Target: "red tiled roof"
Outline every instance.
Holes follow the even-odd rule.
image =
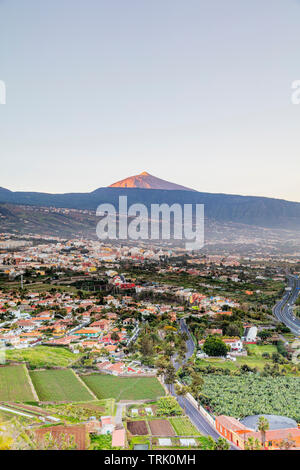
[[[216,419],[222,426],[229,430],[234,431],[247,430],[248,428],[235,418],[233,417],[222,415],[221,415],[216,418]]]
[[[125,430],[124,428],[122,429],[115,429],[112,434],[112,447],[125,447]]]
[[[276,440],[288,439],[289,437],[294,438],[300,438],[300,429],[298,428],[286,428],[282,429],[270,430],[266,431],[266,439],[267,441]],[[260,436],[260,432],[253,432],[252,434],[255,438]]]

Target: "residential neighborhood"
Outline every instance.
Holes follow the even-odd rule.
[[[275,259],[237,256],[191,256],[183,260],[180,250],[144,249],[127,247],[112,247],[87,240],[56,240],[37,242],[33,241],[0,253],[0,323],[1,363],[0,416],[4,424],[4,434],[16,433],[16,423],[21,421],[23,432],[18,431],[15,445],[23,449],[28,445],[26,435],[36,448],[79,449],[185,449],[212,450],[219,447],[233,449],[275,449],[300,447],[298,424],[300,420],[298,403],[299,367],[296,359],[297,337],[273,315],[272,310],[286,290],[285,272]],[[244,420],[255,416],[269,418],[263,442],[260,428]],[[282,263],[297,273],[294,260],[287,257]],[[271,400],[265,401],[266,390],[275,388]],[[288,387],[288,395],[283,398],[281,388]],[[282,420],[291,420],[283,425]]]

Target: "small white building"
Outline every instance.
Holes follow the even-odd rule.
[[[246,342],[252,343],[256,342],[258,329],[256,326],[250,326],[250,325],[245,327],[244,334],[242,338],[243,341]]]
[[[248,329],[247,328],[245,340],[247,342],[256,342],[258,329],[257,328],[256,326],[253,326]]]

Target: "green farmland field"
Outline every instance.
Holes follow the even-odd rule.
[[[123,400],[157,399],[157,397],[165,395],[164,389],[155,377],[135,377],[123,378],[110,375],[98,374],[90,374],[92,375],[81,376],[82,379],[98,398],[98,399],[109,398],[115,398],[116,401]]]
[[[0,401],[32,401],[35,399],[31,389],[26,370],[24,365],[18,365],[16,366],[8,366],[0,367]]]
[[[18,350],[6,350],[6,359],[9,360],[27,362],[30,366],[38,368],[59,366],[60,367],[66,367],[70,365],[70,363],[74,361],[80,357],[80,354],[76,355],[66,348],[56,347],[38,346],[33,348]]]
[[[63,402],[64,401],[68,402],[77,401],[84,401],[93,400],[93,397],[80,381],[79,381],[71,370],[45,370],[43,371],[31,371],[30,375],[38,396],[41,401]]]
[[[259,357],[260,356],[262,356],[262,354],[267,353],[271,356],[272,354],[277,352],[277,350],[276,346],[272,345],[262,345],[252,344],[248,344],[246,348],[248,350],[251,355]]]
[[[188,417],[171,417],[169,420],[177,435],[180,436],[198,436],[201,434],[200,433],[191,422]]]

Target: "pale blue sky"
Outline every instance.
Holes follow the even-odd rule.
[[[7,83],[7,105],[0,105],[0,144],[1,162],[0,185],[9,189],[56,192],[89,191],[143,171],[201,191],[261,195],[300,201],[300,153],[299,149],[300,107],[291,104],[291,82],[300,78],[300,0],[50,0],[0,0],[0,79]]]

